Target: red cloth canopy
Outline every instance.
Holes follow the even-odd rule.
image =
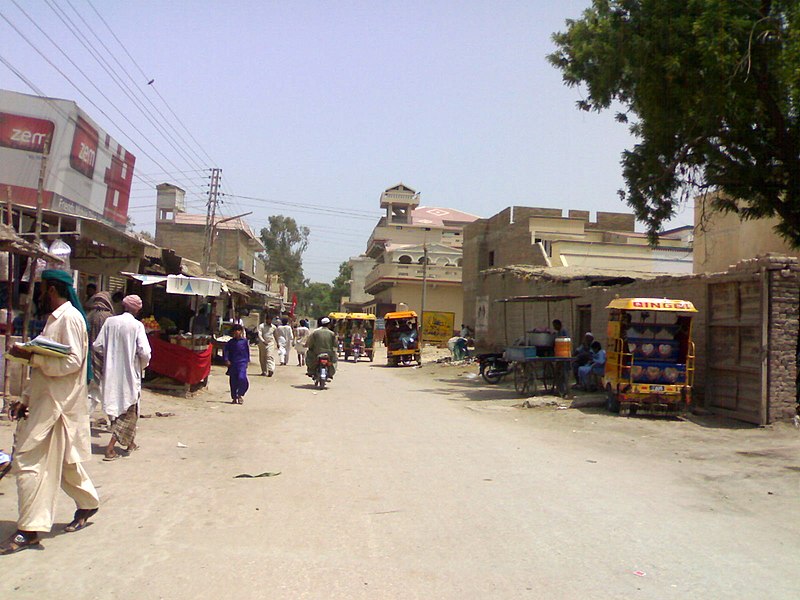
[[[169,377],[186,384],[193,385],[206,379],[211,371],[212,346],[210,344],[203,352],[196,352],[188,348],[163,341],[157,334],[148,336],[152,351],[150,364],[148,368],[155,373]]]

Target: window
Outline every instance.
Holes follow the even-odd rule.
[[[490,267],[495,265],[495,254],[494,250],[489,252],[488,262],[488,266],[490,266]]]
[[[398,260],[398,263],[403,264],[410,264],[412,263],[412,259],[410,256],[406,255],[401,255]]]

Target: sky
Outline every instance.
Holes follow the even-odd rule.
[[[421,193],[421,205],[449,207],[488,218],[510,205],[630,212],[616,194],[623,185],[619,154],[635,142],[624,125],[615,122],[612,113],[587,113],[576,109],[581,89],[566,87],[545,56],[554,50],[551,33],[565,29],[565,19],[578,18],[591,0],[463,1],[352,1],[332,2],[214,1],[6,0],[0,7],[0,55],[44,95],[73,100],[137,158],[129,213],[137,230],[154,231],[156,183],[168,182],[187,189],[190,212],[205,213],[209,167],[222,168],[223,215],[253,214],[245,217],[257,232],[272,214],[288,215],[311,230],[303,267],[309,280],[331,282],[343,261],[362,252],[380,214],[379,199],[382,190],[402,182]],[[29,85],[0,62],[0,88],[34,94]],[[691,224],[691,210],[685,210],[672,224]],[[104,62],[124,85],[116,84]]]

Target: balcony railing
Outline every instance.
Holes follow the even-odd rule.
[[[387,284],[396,279],[423,281],[424,266],[417,264],[383,263],[375,266],[365,279],[365,289],[369,289],[375,286],[380,286],[382,281]],[[428,265],[426,277],[427,281],[431,283],[441,282],[454,283],[460,283],[462,278],[462,271],[461,267],[454,266]]]

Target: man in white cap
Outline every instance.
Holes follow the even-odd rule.
[[[128,295],[122,301],[124,311],[121,315],[108,318],[103,325],[93,346],[94,350],[105,357],[103,378],[101,382],[101,395],[103,409],[111,421],[111,438],[105,452],[104,460],[110,461],[119,457],[114,447],[118,441],[129,453],[137,449],[135,438],[139,412],[142,372],[149,363],[151,356],[151,348],[143,324],[135,318],[142,309],[141,297],[134,295]]]
[[[333,325],[328,317],[321,317],[318,321],[320,326],[309,335],[307,342],[307,350],[306,357],[307,375],[313,378],[317,365],[317,358],[319,354],[328,353],[331,362],[329,372],[329,378],[332,379],[334,374],[337,361],[337,348],[338,344],[336,334],[329,328]]]

